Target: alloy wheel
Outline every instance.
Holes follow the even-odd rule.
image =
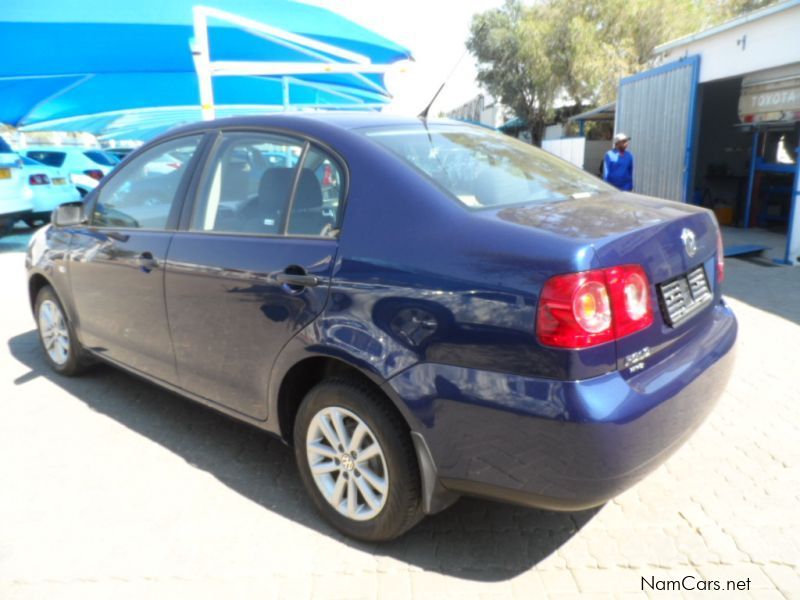
[[[374,518],[386,504],[389,488],[389,475],[383,451],[375,435],[366,423],[354,413],[346,409],[334,406],[321,409],[312,419],[307,432],[306,451],[310,471],[314,481],[326,501],[342,515],[352,520],[365,521]]]
[[[48,298],[41,303],[39,311],[39,329],[42,342],[51,360],[60,367],[67,363],[69,359],[70,344],[69,331],[63,313],[57,304]]]

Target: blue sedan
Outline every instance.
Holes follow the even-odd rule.
[[[720,294],[724,271],[719,230],[711,212],[694,206],[624,193],[546,153],[492,131],[453,122],[364,114],[316,114],[262,116],[205,122],[173,130],[136,151],[80,203],[60,206],[51,225],[33,236],[27,255],[30,299],[46,360],[57,373],[75,376],[97,360],[109,363],[273,434],[293,446],[302,481],[322,516],[344,533],[362,540],[391,540],[465,494],[557,510],[577,510],[605,503],[657,467],[690,436],[712,409],[731,373],[737,321]]]

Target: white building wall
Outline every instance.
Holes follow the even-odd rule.
[[[583,168],[584,162],[585,138],[582,137],[578,138],[548,139],[542,140],[542,149],[561,158],[570,162],[579,168]]]
[[[699,82],[704,82],[739,76],[762,70],[800,62],[800,3],[793,3],[794,6],[752,21],[742,18],[742,23],[715,33],[693,41],[689,38],[686,42],[674,45],[665,43],[666,49],[656,48],[656,65],[672,62],[682,57],[697,54],[701,54]]]

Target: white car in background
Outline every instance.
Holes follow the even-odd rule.
[[[28,225],[33,226],[36,221],[49,221],[50,215],[55,208],[64,203],[79,201],[82,196],[70,180],[69,175],[61,169],[45,165],[26,156],[22,156],[25,193],[32,203],[32,213],[23,219]]]
[[[57,168],[67,175],[82,196],[95,188],[100,180],[112,170],[120,162],[117,157],[100,149],[71,146],[30,146],[21,151],[21,154],[45,165]]]
[[[8,232],[18,220],[26,218],[32,213],[32,203],[30,198],[25,195],[22,162],[20,158],[0,136],[0,235]]]

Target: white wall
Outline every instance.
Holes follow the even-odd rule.
[[[587,140],[585,148],[583,169],[594,175],[602,176],[602,163],[606,152],[612,148],[612,142],[609,140]],[[631,150],[633,155],[635,156],[634,148],[632,146]]]
[[[542,141],[542,149],[543,149],[570,162],[579,168],[583,168],[584,162],[585,138],[580,137],[576,138],[552,139]]]
[[[756,20],[742,23],[734,27],[695,41],[690,41],[657,54],[656,64],[668,63],[689,55],[700,54],[700,83],[736,76],[793,63],[800,62],[800,5],[798,5]]]

